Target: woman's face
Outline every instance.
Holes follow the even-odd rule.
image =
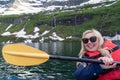
[[[85,35],[83,39],[82,38],[84,46],[87,51],[94,51],[98,50],[99,44],[99,39],[92,33],[89,33],[85,34]]]

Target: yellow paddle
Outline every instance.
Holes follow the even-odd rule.
[[[7,62],[11,64],[22,66],[36,65],[39,64],[46,62],[49,58],[49,55],[44,52],[37,49],[33,48],[29,46],[27,46],[23,44],[7,44],[9,45],[5,45],[2,50],[2,52],[3,56],[6,61]]]
[[[89,59],[83,58],[69,57],[65,56],[61,56],[49,55],[45,52],[37,49],[30,46],[29,46],[22,44],[8,44],[4,46],[2,50],[2,53],[3,57],[7,63],[8,63],[19,66],[29,66],[41,64],[45,62],[50,59],[57,59],[62,60],[75,61],[88,62],[92,62],[100,64],[103,64],[103,62],[98,60]],[[120,65],[120,62],[113,62],[116,63],[119,65]]]

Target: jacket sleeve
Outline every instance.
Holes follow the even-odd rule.
[[[94,63],[89,65],[88,64],[85,68],[84,66],[80,64],[79,66],[74,73],[74,75],[76,79],[77,80],[96,80],[96,78],[97,78],[99,74],[103,73],[104,71],[100,66],[99,64]]]

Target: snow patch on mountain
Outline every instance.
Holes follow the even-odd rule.
[[[0,14],[3,15],[19,14],[25,14],[32,13],[36,13],[44,11],[49,11],[50,9],[50,11],[54,10],[58,8],[60,9],[64,8],[68,8],[72,7],[81,6],[85,4],[93,4],[102,2],[111,1],[116,1],[114,0],[84,0],[80,2],[79,0],[15,0],[16,1],[13,0],[11,1],[14,1],[14,2],[10,4],[11,3],[8,3],[4,5],[2,5],[0,4],[1,5],[0,8]],[[75,2],[78,1],[79,1],[79,3]],[[76,3],[78,4],[80,5],[76,5]],[[71,2],[71,3],[68,2],[72,1]],[[7,5],[7,7],[4,6]],[[5,0],[0,0],[3,1]],[[11,0],[7,0],[9,1]]]
[[[26,28],[24,28],[19,31],[14,32],[12,33],[7,30],[12,27],[12,24],[10,24],[6,29],[6,31],[0,35],[3,36],[9,36],[13,35],[18,38],[24,38],[25,39],[24,42],[27,43],[32,43],[32,41],[33,39],[41,37],[42,38],[38,41],[43,42],[45,39],[45,37],[43,37],[51,31],[49,30],[44,31],[42,34],[39,34],[40,29],[37,27],[35,27],[33,33],[34,31],[34,34],[28,35],[26,34],[25,29]],[[63,41],[64,39],[60,37],[55,33],[57,32],[53,32],[52,35],[47,38],[48,40],[48,38],[54,40]],[[7,43],[12,43],[12,41],[8,41]]]

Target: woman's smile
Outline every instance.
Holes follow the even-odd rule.
[[[88,44],[85,46],[91,49],[95,47],[95,45],[93,44]]]

